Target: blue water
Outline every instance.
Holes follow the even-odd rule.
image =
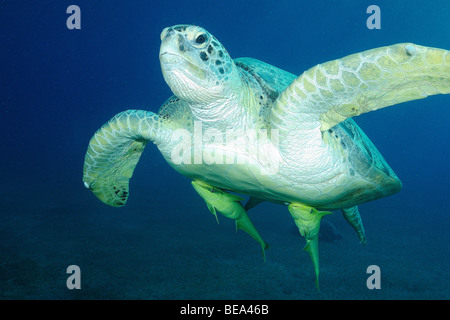
[[[263,262],[258,243],[242,232],[235,233],[233,222],[221,216],[219,226],[187,179],[171,169],[153,145],[147,147],[132,179],[128,204],[122,208],[112,208],[103,204],[85,189],[81,180],[84,156],[89,140],[95,131],[116,113],[131,108],[156,111],[171,93],[162,76],[158,58],[161,29],[176,24],[196,24],[204,27],[218,38],[234,58],[244,56],[254,57],[297,74],[316,64],[368,49],[400,42],[413,42],[423,45],[450,49],[450,5],[448,1],[292,1],[281,0],[273,1],[143,1],[0,1],[0,103],[1,107],[0,208],[0,299],[450,299],[449,255],[450,161],[449,121],[450,117],[450,96],[436,96],[395,106],[360,116],[355,119],[375,144],[403,182],[403,190],[396,195],[359,206],[367,236],[367,245],[362,247],[338,211],[328,218],[344,236],[341,240],[320,243],[320,293],[315,290],[313,269],[307,253],[301,251],[304,241],[298,233],[285,206],[265,203],[253,209],[251,215],[254,223],[271,247],[266,253],[267,261]],[[367,8],[371,3],[381,7],[381,30],[370,30],[366,28]],[[68,30],[66,8],[73,3],[81,8],[81,30]],[[81,272],[81,290],[68,290],[66,285],[68,265],[79,265]],[[369,290],[366,285],[368,265],[379,265],[381,272],[381,289]]]

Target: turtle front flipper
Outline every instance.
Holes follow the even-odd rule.
[[[129,192],[129,181],[133,174],[135,168],[146,145],[150,141],[157,143],[161,137],[161,130],[163,124],[158,115],[151,112],[139,110],[130,110],[119,113],[115,116],[98,130],[91,139],[85,157],[83,172],[83,181],[85,186],[89,189],[103,202],[109,205],[117,207],[125,205]]]
[[[241,229],[247,233],[257,241],[261,245],[263,257],[265,262],[265,249],[269,248],[269,246],[261,237],[248,216],[246,211],[240,202],[242,198],[236,195],[227,193],[222,190],[207,184],[202,181],[197,180],[192,182],[193,187],[204,200],[206,203],[210,211],[215,215],[217,220],[216,210],[226,217],[236,221],[236,229]]]
[[[319,289],[319,261],[318,244],[318,240],[320,225],[321,218],[325,215],[332,214],[332,212],[324,211],[319,211],[314,208],[298,203],[291,203],[288,207],[288,209],[294,219],[295,223],[298,228],[301,235],[305,237],[306,243],[304,250],[309,252],[314,267],[316,278],[316,285],[318,291]]]
[[[271,119],[272,127],[280,130],[280,142],[283,135],[298,129],[320,127],[321,131],[325,131],[348,118],[404,102],[424,98],[431,95],[450,93],[450,54],[447,50],[422,46],[408,43],[399,44],[373,49],[321,64],[309,69],[291,83],[276,100],[271,112]]]

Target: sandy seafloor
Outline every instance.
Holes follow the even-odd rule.
[[[250,211],[250,216],[262,236],[270,245],[264,262],[257,242],[243,232],[236,233],[234,223],[221,216],[219,225],[191,186],[189,180],[177,174],[165,163],[157,149],[149,143],[131,180],[129,201],[124,208],[112,208],[103,204],[84,188],[82,181],[83,160],[89,140],[95,131],[115,114],[129,108],[156,111],[171,94],[162,76],[158,58],[161,30],[165,27],[182,23],[201,25],[214,34],[225,46],[233,58],[248,56],[257,58],[297,74],[316,64],[372,48],[406,41],[450,49],[449,1],[323,1],[208,1],[42,1],[27,3],[0,0],[0,40],[3,56],[0,71],[1,148],[0,169],[0,299],[450,299],[450,202],[448,166],[450,162],[449,117],[450,95],[430,97],[360,116],[355,119],[374,143],[403,182],[403,190],[394,196],[361,205],[360,210],[367,236],[367,246],[360,245],[356,235],[339,212],[327,217],[343,235],[342,241],[320,242],[320,293],[315,290],[313,267],[308,254],[302,251],[304,240],[298,233],[286,207],[265,202]],[[82,11],[82,30],[69,32],[66,27],[66,7],[77,3]],[[368,30],[366,26],[366,8],[375,2],[382,10],[382,30]],[[375,264],[381,269],[381,290],[368,290],[366,268]],[[66,268],[77,264],[81,270],[81,290],[68,290]]]
[[[325,218],[335,225],[344,238],[333,242],[320,242],[320,293],[315,288],[312,264],[307,253],[301,251],[304,244],[285,207],[268,203],[262,204],[252,210],[251,217],[262,235],[272,246],[266,251],[267,261],[263,262],[259,245],[242,231],[235,233],[233,222],[219,215],[219,226],[199,197],[191,190],[187,179],[180,177],[179,183],[186,186],[186,193],[175,200],[170,193],[170,186],[161,186],[159,196],[147,196],[145,183],[135,187],[134,199],[127,207],[120,209],[106,207],[91,197],[85,202],[80,201],[86,191],[60,182],[57,188],[47,185],[20,187],[21,195],[14,192],[3,193],[1,207],[3,219],[0,229],[2,260],[0,267],[0,299],[439,299],[450,298],[449,287],[448,220],[437,217],[422,218],[420,211],[430,209],[413,207],[390,198],[361,206],[368,242],[366,246],[360,245],[354,232],[338,212]],[[67,290],[66,285],[66,267],[74,263],[81,268],[81,290]],[[366,286],[366,267],[377,264],[381,271],[381,290],[369,290]],[[31,194],[24,203],[23,192]],[[404,217],[399,225],[399,215]],[[146,178],[153,179],[148,172]],[[39,202],[46,197],[45,203]]]

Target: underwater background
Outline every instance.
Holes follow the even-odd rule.
[[[189,181],[169,167],[155,146],[148,144],[130,182],[130,197],[125,207],[113,208],[101,203],[82,183],[83,160],[89,140],[96,130],[118,112],[131,108],[156,111],[171,93],[162,76],[158,56],[162,28],[178,24],[195,24],[205,28],[219,39],[233,58],[247,56],[256,58],[296,74],[317,64],[376,47],[405,42],[450,49],[450,3],[446,1],[364,1],[287,0],[215,1],[206,0],[140,1],[32,1],[0,0],[0,103],[1,107],[0,208],[0,299],[450,299],[450,293],[450,191],[450,95],[435,96],[390,107],[354,118],[403,182],[403,189],[395,195],[359,206],[367,237],[367,246],[360,245],[356,235],[339,212],[326,217],[343,236],[339,241],[320,241],[320,293],[315,289],[313,268],[308,254],[302,251],[304,240],[299,234],[286,207],[269,203],[261,204],[249,212],[254,224],[271,248],[266,251],[266,263],[262,259],[259,245],[244,232],[235,232],[234,222],[219,215],[219,226]],[[381,8],[381,30],[368,30],[366,8],[373,3]],[[66,8],[73,4],[81,8],[81,30],[68,30]],[[77,264],[81,271],[81,290],[68,290],[66,268]],[[369,265],[378,265],[381,271],[381,289],[369,290],[366,285]]]

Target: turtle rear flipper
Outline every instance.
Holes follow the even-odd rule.
[[[360,241],[361,244],[365,245],[366,243],[365,231],[363,225],[361,217],[357,206],[353,206],[355,207],[348,208],[344,208],[341,210],[345,219],[352,227],[356,232]]]
[[[152,112],[137,110],[129,110],[120,113],[115,116],[98,130],[91,139],[85,157],[83,172],[83,179],[84,185],[94,193],[100,200],[106,204],[117,207],[125,205],[129,192],[129,181],[133,174],[135,168],[148,141],[157,141],[162,123],[158,116]]]

